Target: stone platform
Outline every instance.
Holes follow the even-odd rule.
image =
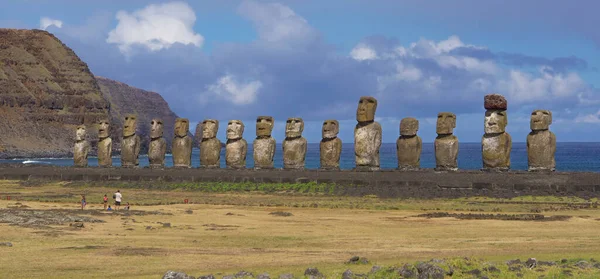
[[[525,195],[541,195],[576,196],[585,198],[600,197],[600,173],[584,172],[564,172],[542,173],[519,171],[501,172],[503,173],[474,171],[439,172],[429,169],[414,171],[383,170],[377,171],[362,171],[342,170],[338,171],[312,170],[286,170],[276,169],[264,170],[196,169],[179,169],[175,168],[161,169],[137,168],[101,168],[93,167],[85,168],[6,164],[0,166],[0,179],[9,180],[83,181],[110,181],[164,183],[184,182],[275,183],[322,183],[332,185],[335,195],[361,196],[370,194],[382,197],[448,198],[472,196],[509,197]]]

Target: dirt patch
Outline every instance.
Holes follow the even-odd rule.
[[[166,255],[168,251],[164,249],[147,247],[148,248],[136,247],[126,247],[124,248],[120,248],[115,250],[114,253],[116,256],[145,256]]]
[[[269,213],[270,215],[286,217],[293,216],[293,214],[289,212],[280,211],[277,211]]]
[[[104,246],[97,246],[91,245],[88,245],[84,246],[75,246],[59,248],[60,249],[68,249],[79,250],[83,250],[100,249],[106,247]]]
[[[541,214],[490,214],[458,213],[436,212],[432,212],[434,213],[429,213],[417,215],[414,217],[433,218],[446,218],[450,217],[459,219],[474,220],[496,220],[519,221],[564,221],[569,219],[573,216],[558,215],[554,216],[545,216]]]
[[[210,224],[205,224],[201,226],[206,227],[207,227],[206,230],[237,230],[235,229],[241,226],[233,225],[220,225],[212,223]]]
[[[47,228],[52,225],[60,225],[77,222],[92,223],[102,223],[106,221],[85,216],[81,216],[72,212],[75,210],[41,210],[19,209],[0,209],[0,223],[7,223],[18,226],[34,228]]]

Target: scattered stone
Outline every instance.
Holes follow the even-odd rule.
[[[349,269],[347,269],[342,275],[342,279],[353,279],[354,277],[354,276],[353,272]]]
[[[233,213],[229,212],[225,214],[225,215],[229,216],[236,215]]]
[[[515,259],[517,260],[510,260],[505,263],[510,266],[513,265],[520,265],[522,263],[520,259]]]
[[[550,261],[539,261],[536,263],[540,266],[555,266],[556,264],[556,262]]]
[[[93,223],[103,223],[106,221],[85,216],[81,216],[71,213],[76,212],[80,213],[81,210],[65,210],[61,209],[55,210],[42,210],[20,209],[0,209],[0,223],[6,223],[19,226],[34,228],[43,228],[52,225],[60,225],[78,222]]]
[[[369,263],[368,259],[364,257],[354,256],[353,257],[349,259],[346,263],[349,264],[367,264]]]
[[[499,269],[494,266],[491,266],[483,268],[483,270],[491,273],[497,273],[501,272],[500,269]]]
[[[600,263],[595,263],[593,266],[598,269],[600,269]]]
[[[257,279],[270,279],[270,277],[268,273],[262,273],[264,274],[259,274],[257,277]]]
[[[402,268],[398,270],[398,273],[404,278],[415,278],[418,273],[417,269],[413,265],[407,264],[405,264]]]
[[[188,209],[184,211],[186,212],[184,213],[189,214],[193,214],[193,211],[190,209]]]
[[[187,275],[186,273],[173,271],[167,271],[162,278],[163,279],[195,279],[195,277]]]
[[[310,279],[325,278],[323,274],[316,268],[307,268],[304,273],[304,275],[310,278]]]
[[[561,263],[563,263],[563,264],[568,262],[568,260],[567,259],[563,259],[562,258]]]
[[[465,273],[470,274],[475,276],[479,276],[481,275],[481,271],[478,269],[475,269],[471,270]]]
[[[419,278],[440,279],[444,279],[444,277],[446,273],[441,267],[434,265],[430,263],[418,263],[416,267],[417,270],[419,275]]]
[[[279,279],[294,279],[294,275],[293,274],[289,274],[290,273],[286,274],[281,274],[279,277]]]
[[[583,261],[579,261],[573,265],[581,269],[588,269],[592,267],[592,266],[589,262],[582,260]]]
[[[281,216],[286,217],[293,216],[293,214],[289,212],[277,211],[269,213],[270,215]]]
[[[562,273],[567,276],[572,276],[572,270],[568,269],[564,269],[563,271],[562,269]]]
[[[146,226],[146,230],[151,230],[154,228],[151,226]]]
[[[163,227],[170,228],[171,227],[171,223],[163,223],[163,225],[162,223]]]
[[[84,223],[80,222],[74,222],[76,223],[71,223],[70,225],[71,227],[80,228],[84,228]]]
[[[241,271],[236,274],[235,273],[235,278],[241,278],[250,277],[254,277],[253,273],[245,271]]]
[[[518,272],[522,270],[522,266],[520,265],[512,265],[510,266],[509,267],[509,271]]]
[[[381,270],[382,268],[379,266],[373,266],[369,273],[375,273]]]
[[[11,247],[14,245],[10,242],[0,242],[0,246]]]
[[[532,269],[536,267],[537,265],[537,260],[534,258],[530,258],[525,262],[525,266],[530,269]]]
[[[211,275],[201,276],[197,279],[217,279],[213,276],[215,275],[209,274]]]
[[[221,278],[223,279],[235,279],[234,275],[227,275],[223,277]]]

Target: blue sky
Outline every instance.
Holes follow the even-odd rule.
[[[375,96],[379,101],[377,116],[383,128],[384,142],[394,142],[398,136],[399,121],[404,117],[415,117],[421,121],[419,133],[425,143],[435,139],[435,116],[440,110],[457,113],[456,134],[462,142],[479,142],[483,132],[483,95],[491,93],[505,94],[509,103],[509,130],[515,142],[524,141],[529,129],[529,115],[534,108],[553,110],[554,121],[551,127],[559,141],[597,141],[600,134],[600,34],[597,30],[600,20],[595,14],[600,8],[599,1],[517,0],[494,1],[460,0],[389,0],[369,1],[347,0],[314,1],[306,0],[273,1],[247,0],[203,1],[125,1],[26,0],[22,1],[4,1],[0,16],[0,27],[44,29],[54,34],[75,51],[89,66],[93,73],[161,94],[177,114],[194,122],[216,117],[221,123],[219,137],[224,139],[226,120],[239,118],[246,123],[245,138],[254,139],[254,122],[257,115],[273,115],[277,122],[273,137],[283,141],[285,118],[302,117],[306,122],[304,136],[311,142],[319,142],[322,120],[339,119],[341,124],[340,138],[345,142],[352,142],[357,100],[362,95]]]

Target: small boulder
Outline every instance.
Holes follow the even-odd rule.
[[[525,262],[525,266],[530,269],[532,269],[536,267],[537,265],[537,260],[534,258],[530,258]]]
[[[430,263],[420,263],[415,267],[418,271],[418,278],[437,279],[444,279],[446,272],[441,267],[434,265]]]
[[[288,274],[281,274],[279,277],[279,279],[294,279],[294,275],[292,274],[286,273]]]
[[[325,278],[324,277],[324,275],[316,268],[307,268],[303,274],[311,279]]]
[[[74,223],[70,223],[71,228],[72,227],[79,228],[84,228],[84,223],[80,222],[76,222]]]
[[[0,242],[0,246],[11,247],[14,245],[10,242]]]
[[[264,274],[259,274],[257,277],[257,279],[270,279],[270,277],[268,273],[262,273]]]
[[[379,266],[373,266],[369,273],[375,273],[381,270],[383,268]]]
[[[353,272],[349,269],[347,269],[342,275],[342,279],[353,279],[354,277],[354,276]]]
[[[201,276],[197,279],[217,279],[213,276],[215,275],[209,274],[211,275]]]
[[[173,271],[167,271],[162,278],[163,279],[195,279],[195,277],[187,275],[186,273]]]
[[[163,223],[162,225],[164,226],[162,227],[169,228],[171,227],[171,223]]]
[[[483,270],[491,273],[497,273],[501,272],[501,270],[494,266],[490,266],[483,268]]]
[[[574,264],[574,266],[575,266],[581,269],[588,269],[592,267],[592,266],[589,262],[582,260]]]
[[[235,274],[235,278],[243,278],[250,277],[254,278],[254,277],[253,273],[245,271],[241,271]]]
[[[225,275],[227,276],[223,276],[222,279],[235,279],[235,276],[233,275]]]

